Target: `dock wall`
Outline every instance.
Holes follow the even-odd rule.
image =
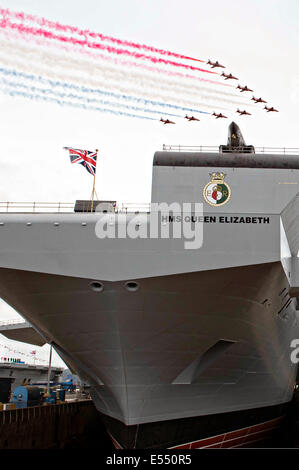
[[[113,447],[111,442],[106,434],[98,413],[91,400],[84,400],[76,402],[68,402],[59,404],[38,406],[28,408],[0,411],[0,449],[49,449],[70,448]]]

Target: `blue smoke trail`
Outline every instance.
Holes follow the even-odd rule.
[[[1,84],[10,88],[25,88],[25,92],[29,92],[33,94],[40,93],[44,95],[52,94],[59,97],[63,99],[70,99],[83,100],[90,104],[98,104],[111,107],[122,108],[138,112],[157,114],[161,115],[161,114],[170,116],[175,117],[181,118],[182,116],[175,114],[164,112],[160,110],[150,110],[146,108],[139,107],[131,105],[103,100],[101,100],[85,97],[86,96],[75,95],[71,93],[66,93],[55,91],[51,89],[45,89],[16,82],[3,79]]]
[[[157,121],[159,119],[155,118],[146,116],[137,115],[120,111],[113,110],[105,108],[101,108],[94,106],[88,106],[82,103],[78,103],[70,102],[49,97],[17,91],[6,88],[0,88],[2,92],[11,96],[19,96],[30,99],[39,101],[40,100],[50,102],[64,106],[69,106],[83,109],[88,110],[92,110],[101,112],[106,113],[114,114],[114,115],[130,117]]]
[[[86,86],[80,86],[64,82],[47,79],[38,75],[30,74],[0,67],[0,72],[4,75],[8,75],[16,77],[20,77],[28,80],[35,81],[55,87],[61,87],[74,90],[81,93],[94,93],[111,97],[127,101],[134,101],[146,105],[159,106],[165,108],[165,107],[175,109],[180,111],[205,114],[211,114],[208,112],[202,111],[194,108],[182,107],[177,105],[151,100],[140,98],[134,96],[105,91],[103,90],[85,87]]]

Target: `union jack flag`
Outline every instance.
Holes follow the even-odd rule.
[[[76,149],[68,147],[64,147],[64,149],[69,150],[69,154],[71,163],[79,163],[84,166],[89,173],[93,175],[95,175],[96,171],[97,155],[97,151],[94,152],[86,150]]]

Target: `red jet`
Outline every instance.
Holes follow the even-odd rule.
[[[213,112],[212,116],[214,116],[217,118],[215,119],[222,118],[228,118],[224,115],[221,114],[223,113],[217,113]]]
[[[255,98],[254,96],[250,99],[252,100],[256,103],[267,103],[266,101],[261,98]]]
[[[224,68],[226,67],[222,65],[218,62],[219,61],[213,62],[210,60],[208,60],[207,64],[211,65],[213,69],[214,68],[219,67]]]
[[[200,121],[199,119],[194,117],[195,116],[191,116],[185,115],[185,120],[186,118],[189,122],[192,121]]]
[[[236,112],[239,113],[240,117],[242,115],[251,115],[251,113],[250,113],[245,110],[242,111],[238,109],[237,110]]]
[[[220,75],[225,77],[225,80],[232,79],[238,80],[238,78],[233,76],[230,72],[230,74],[225,74],[224,72]]]
[[[246,86],[248,85],[246,85],[243,87],[242,88],[239,84],[237,87],[237,89],[240,89],[240,92],[248,91],[252,91],[250,92],[254,91]]]
[[[175,124],[175,122],[171,121],[168,119],[165,120],[162,118],[159,120],[164,123],[162,124]]]
[[[279,112],[279,111],[275,109],[272,107],[270,107],[270,108],[266,106],[263,108],[267,110],[267,112]]]

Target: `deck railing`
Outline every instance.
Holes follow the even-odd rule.
[[[163,144],[163,151],[189,152],[219,153],[219,146],[201,146],[179,145],[173,145]],[[283,155],[293,155],[291,154],[299,155],[299,148],[291,148],[269,147],[255,147],[255,153],[259,154],[260,153],[274,154]],[[225,153],[237,153],[237,149],[232,150],[225,150]]]
[[[12,319],[10,320],[6,320],[0,321],[0,327],[4,326],[8,326],[18,324],[22,324],[27,325],[27,322],[25,320],[21,319]]]
[[[17,202],[7,201],[5,202],[0,202],[0,212],[22,212],[20,213],[29,212],[29,213],[36,212],[51,212],[49,213],[56,212],[74,212],[74,203],[58,202]]]
[[[75,203],[59,202],[17,202],[8,201],[4,202],[0,202],[0,213],[73,213],[74,211]],[[118,213],[150,213],[151,203],[124,203],[120,202],[113,208],[113,212]],[[94,207],[96,213],[98,208]]]

